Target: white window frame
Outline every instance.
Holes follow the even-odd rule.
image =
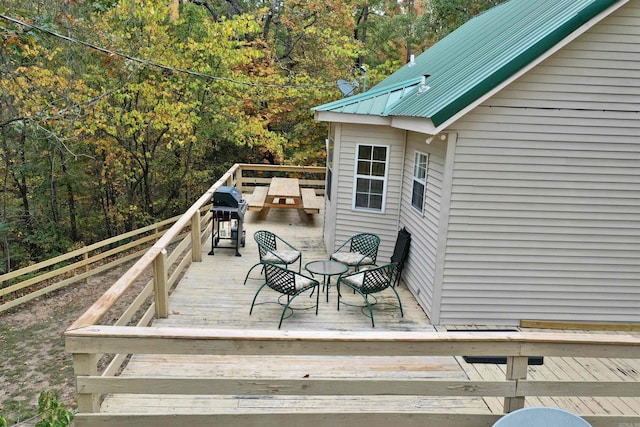
[[[391,149],[389,145],[362,143],[356,145],[354,168],[353,192],[352,197],[352,209],[354,210],[365,211],[375,213],[384,213],[386,204],[386,196],[388,185],[389,163],[390,151]],[[372,154],[375,148],[384,148],[386,152],[384,163],[385,170],[384,171],[384,177],[372,175],[359,174],[358,171],[359,154],[361,146],[367,146],[372,148]],[[383,185],[381,207],[380,209],[366,207],[356,206],[357,184],[359,179],[368,179],[381,181]],[[373,158],[368,159],[374,162]]]
[[[413,174],[412,178],[411,199],[411,207],[422,215],[423,215],[425,210],[426,192],[427,186],[428,168],[428,164],[429,158],[428,153],[426,153],[416,150],[414,156]],[[417,182],[423,186],[422,201],[420,208],[414,205],[414,189]],[[420,177],[419,170],[420,158],[424,158],[424,178]]]

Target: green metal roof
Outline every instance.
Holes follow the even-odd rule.
[[[384,116],[402,116],[430,118],[436,127],[445,122],[548,50],[595,16],[620,0],[509,0],[473,18],[416,58],[413,66],[406,65],[367,92],[316,107],[314,111],[324,111]],[[422,75],[428,75],[425,82],[429,89],[418,94]]]

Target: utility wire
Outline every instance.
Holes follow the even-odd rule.
[[[100,52],[122,57],[129,60],[149,66],[156,67],[161,69],[195,76],[208,79],[228,82],[251,87],[277,88],[288,89],[303,89],[318,88],[318,89],[335,87],[335,84],[315,85],[282,85],[258,83],[245,82],[229,78],[211,75],[194,71],[173,67],[135,57],[92,44],[87,42],[63,35],[36,25],[32,24],[1,14],[0,18],[13,23],[26,27],[31,28],[72,43],[81,45]]]

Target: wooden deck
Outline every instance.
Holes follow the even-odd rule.
[[[261,282],[258,271],[243,285],[246,273],[258,260],[257,247],[252,236],[255,231],[265,229],[274,232],[301,250],[303,254],[303,266],[310,261],[328,258],[322,239],[323,215],[303,215],[296,210],[276,209],[266,219],[257,212],[248,212],[245,218],[246,246],[240,250],[242,257],[233,256],[236,251],[217,248],[213,256],[209,255],[210,241],[202,247],[202,262],[192,263],[171,295],[169,317],[153,321],[153,326],[172,328],[198,328],[276,330],[282,308],[277,302],[277,294],[269,289],[263,290],[253,313],[249,315],[250,304]],[[505,380],[505,365],[483,364],[467,364],[461,357],[439,356],[402,357],[402,364],[388,364],[389,358],[370,356],[244,356],[165,354],[135,354],[122,372],[121,377],[154,377],[162,375],[190,378],[251,378],[277,388],[278,381],[303,378],[333,379],[347,375],[355,379],[472,379]],[[212,413],[233,415],[284,412],[293,414],[302,412],[322,414],[324,408],[329,407],[337,413],[403,413],[460,413],[498,415],[503,412],[504,399],[499,397],[352,396],[292,395],[269,395],[266,385],[264,395],[225,395],[197,394],[184,390],[175,390],[176,394],[116,394],[106,396],[100,413],[119,414],[171,414]],[[294,303],[294,315],[283,322],[282,331],[371,331],[371,324],[358,307],[344,305],[337,312],[335,287],[330,287],[328,303],[321,293],[319,313],[315,316],[315,297],[300,296]],[[608,380],[640,381],[640,360],[545,357],[544,366],[529,366],[529,379]],[[436,331],[405,286],[400,286],[399,291],[405,311],[403,318],[392,304],[396,300],[392,292],[381,295],[375,309],[376,331]],[[526,406],[556,406],[581,414],[605,414],[625,416],[640,416],[640,398],[590,397],[586,398],[550,397],[546,398],[527,398]],[[354,305],[362,303],[355,295],[345,294],[345,299]]]

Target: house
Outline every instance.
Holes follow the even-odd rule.
[[[640,323],[640,0],[510,0],[477,16],[367,92],[314,108],[318,120],[329,123],[327,187],[324,238],[329,251],[356,232],[370,231],[381,235],[380,261],[390,258],[398,229],[404,227],[413,234],[411,250],[402,278],[434,324],[483,324],[516,325],[523,320]]]

